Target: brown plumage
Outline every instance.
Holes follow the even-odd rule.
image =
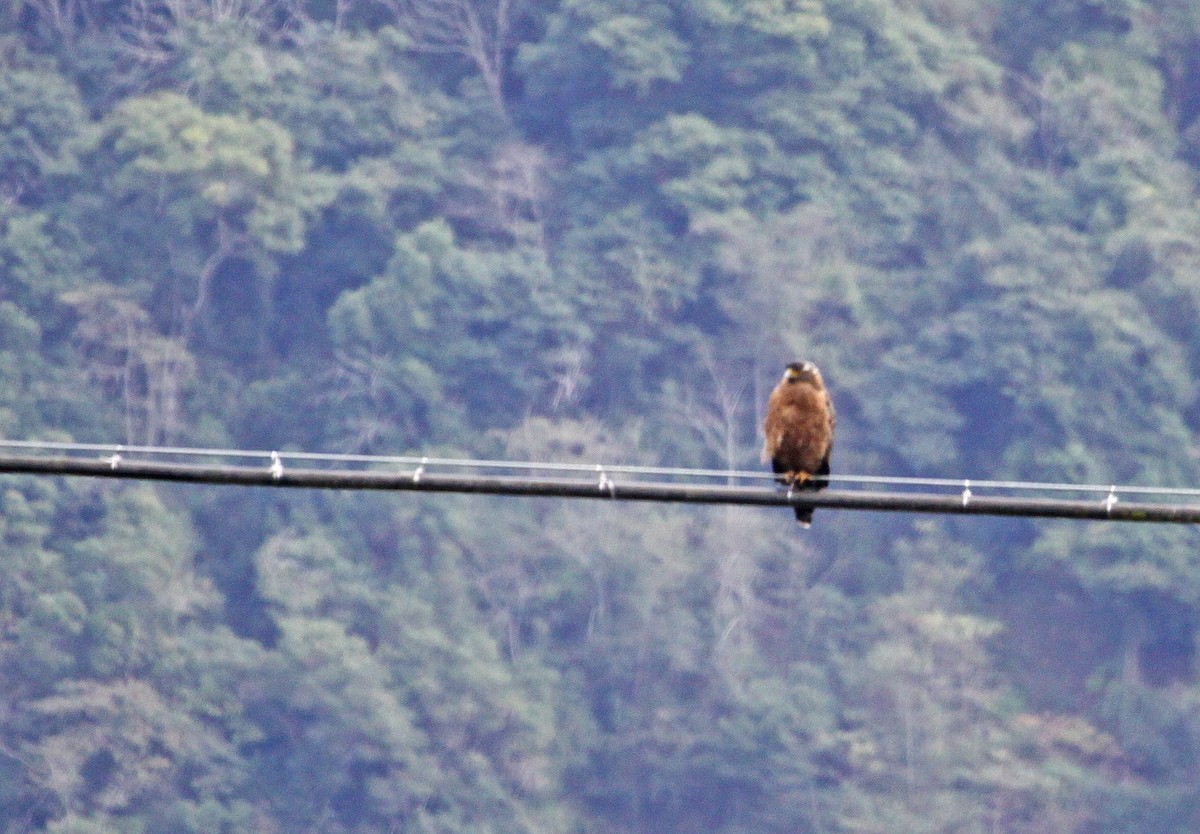
[[[830,457],[837,417],[819,370],[812,362],[794,362],[787,366],[783,377],[770,395],[764,426],[765,441],[762,457],[764,463],[770,462],[780,482],[797,489],[819,490],[828,485],[824,479],[830,474]],[[812,518],[812,509],[796,507],[796,519],[808,527]]]

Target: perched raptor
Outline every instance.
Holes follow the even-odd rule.
[[[770,462],[779,481],[794,489],[821,490],[827,485],[826,479],[830,472],[830,458],[836,421],[836,414],[819,370],[812,362],[795,362],[787,365],[784,375],[769,397],[764,427],[765,441],[762,457],[764,463]],[[797,520],[807,527],[811,522],[813,509],[797,507],[795,511]]]

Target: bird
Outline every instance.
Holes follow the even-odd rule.
[[[789,486],[789,495],[793,489],[818,490],[825,488],[830,471],[830,458],[836,425],[836,413],[819,368],[813,362],[801,361],[788,364],[781,379],[769,396],[763,430],[765,438],[761,461],[771,464],[778,481]],[[810,526],[813,513],[812,507],[795,507],[795,518],[806,528]]]

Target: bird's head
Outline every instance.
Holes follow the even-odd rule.
[[[785,381],[789,383],[806,382],[821,387],[823,383],[820,371],[814,363],[806,361],[789,363],[786,367],[784,375]]]

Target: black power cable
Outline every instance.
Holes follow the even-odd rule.
[[[1118,501],[1114,490],[1103,501],[985,496],[972,496],[968,488],[960,494],[894,493],[842,490],[787,492],[783,488],[747,486],[653,482],[617,479],[598,466],[596,480],[557,477],[454,475],[424,472],[424,466],[405,472],[335,470],[285,467],[277,456],[268,467],[166,463],[154,461],[127,461],[115,454],[111,458],[91,459],[64,457],[0,456],[0,473],[75,476],[204,484],[272,487],[506,495],[703,504],[810,507],[832,509],[1172,523],[1200,524],[1200,505]]]

